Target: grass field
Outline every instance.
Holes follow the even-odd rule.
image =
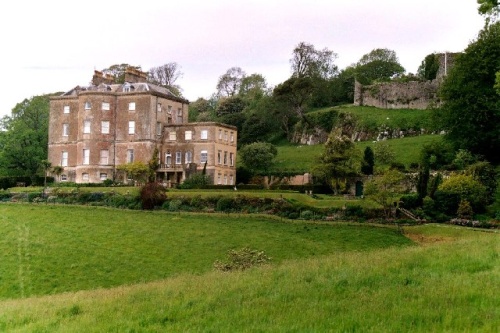
[[[279,219],[244,215],[199,215],[159,212],[132,211],[91,207],[7,204],[1,204],[0,209],[0,299],[19,298],[98,288],[103,288],[162,279],[184,273],[201,274],[212,270],[215,260],[224,258],[228,250],[248,247],[263,251],[273,259],[273,264],[278,264],[285,260],[311,257],[356,250],[364,251],[393,246],[406,246],[412,243],[392,229],[342,224],[329,225],[300,222],[286,223]]]
[[[0,301],[0,331],[15,332],[279,332],[497,332],[500,325],[500,242],[498,233],[482,232],[437,225],[425,225],[406,229],[407,236],[418,242],[418,246],[377,247],[368,251],[336,250],[321,256],[285,260],[280,263],[241,272],[226,273],[211,271],[195,274],[182,273],[162,281],[42,297]],[[348,234],[343,235],[351,243],[361,236]],[[368,228],[374,233],[380,228]],[[254,233],[246,231],[247,237]]]
[[[306,145],[283,145],[277,147],[278,153],[273,166],[271,170],[276,172],[285,171],[296,171],[300,173],[310,172],[312,167],[325,148],[322,144],[308,146]],[[436,135],[423,135],[421,136],[409,137],[398,139],[392,139],[386,141],[393,150],[395,154],[395,161],[404,164],[407,168],[413,162],[418,163],[420,156],[421,147],[435,140],[442,140],[442,136]],[[370,141],[356,142],[356,145],[360,152],[360,157],[367,146],[374,148],[377,143]]]

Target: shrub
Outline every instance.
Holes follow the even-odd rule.
[[[473,216],[473,210],[470,204],[467,200],[461,200],[458,207],[457,212],[457,214],[458,218],[465,219],[471,219]]]
[[[226,197],[220,197],[218,201],[217,200],[216,209],[217,211],[226,212],[230,212],[234,207],[234,202],[232,198]]]
[[[174,200],[170,200],[172,201],[168,202],[168,210],[171,211],[179,211],[182,205],[182,201],[178,199]],[[165,204],[167,203],[166,201]]]
[[[221,271],[225,271],[244,270],[250,268],[254,266],[265,264],[269,262],[272,259],[266,255],[263,251],[259,251],[254,249],[247,248],[243,248],[239,250],[229,250],[227,256],[227,261],[224,262],[217,259],[214,264],[214,269]]]
[[[344,212],[346,217],[363,217],[363,208],[359,205],[347,205],[345,210]]]
[[[408,195],[403,195],[400,199],[400,200],[403,204],[403,208],[410,209],[414,209],[421,206],[422,205],[422,201],[419,196],[418,194],[406,194]]]
[[[439,185],[438,189],[435,194],[435,199],[438,206],[442,211],[450,215],[451,215],[457,212],[459,204],[461,200],[467,200],[474,211],[479,212],[483,211],[487,202],[487,192],[485,187],[471,176],[460,174],[453,175],[443,181],[443,183]]]
[[[158,206],[161,206],[165,202],[167,198],[166,193],[166,188],[159,183],[155,182],[151,182],[146,184],[142,187],[140,192],[141,204],[142,209],[151,210]]]
[[[302,211],[300,215],[301,218],[306,220],[310,220],[314,219],[314,214],[313,212],[309,210],[304,210],[306,211]]]

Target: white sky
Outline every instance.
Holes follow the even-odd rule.
[[[16,104],[35,95],[69,90],[78,85],[88,85],[95,69],[100,70],[114,64],[126,63],[139,66],[144,70],[170,62],[178,62],[184,75],[179,81],[185,97],[192,101],[200,97],[209,97],[214,91],[219,77],[231,67],[240,66],[247,74],[258,73],[264,75],[271,86],[284,82],[291,74],[289,61],[294,47],[302,41],[312,44],[318,49],[328,48],[339,54],[336,63],[341,70],[375,48],[387,48],[395,50],[405,70],[414,73],[425,56],[433,52],[456,52],[464,50],[483,26],[483,19],[477,12],[476,0],[224,0],[136,1],[94,0],[79,1],[39,0],[3,1],[0,5],[0,57],[3,67],[0,79],[0,116],[8,115]]]

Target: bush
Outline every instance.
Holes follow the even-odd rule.
[[[156,207],[163,205],[167,198],[166,193],[166,188],[159,183],[155,182],[151,182],[146,184],[142,187],[140,192],[141,204],[142,209],[148,210],[152,210]]]
[[[216,209],[218,211],[225,212],[229,212],[233,210],[235,205],[233,199],[228,197],[220,197],[218,201],[217,200]]]
[[[314,214],[313,212],[309,210],[304,210],[306,211],[302,211],[300,215],[301,218],[306,220],[310,220],[314,219]]]
[[[458,175],[453,175],[443,181],[443,183],[439,185],[438,189],[435,194],[435,198],[438,208],[442,210],[442,212],[452,215],[456,213],[461,200],[468,200],[474,212],[480,212],[484,211],[485,206],[488,201],[486,188],[479,182],[469,175],[457,174]]]
[[[214,266],[216,270],[227,272],[228,271],[240,270],[244,270],[255,266],[265,264],[269,262],[271,258],[267,256],[264,252],[248,248],[243,248],[239,250],[228,250],[227,261],[224,262],[219,260],[215,261]]]
[[[400,200],[403,204],[403,206],[401,207],[408,209],[414,209],[421,206],[422,205],[422,201],[419,196],[418,194],[406,194],[408,195],[403,195],[400,199]]]

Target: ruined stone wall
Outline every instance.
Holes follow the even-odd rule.
[[[439,105],[439,100],[437,94],[439,88],[440,80],[436,80],[420,82],[420,81],[382,83],[364,86],[356,82],[355,84],[354,105],[372,106],[387,109],[391,108],[400,109],[425,109],[433,105]]]

